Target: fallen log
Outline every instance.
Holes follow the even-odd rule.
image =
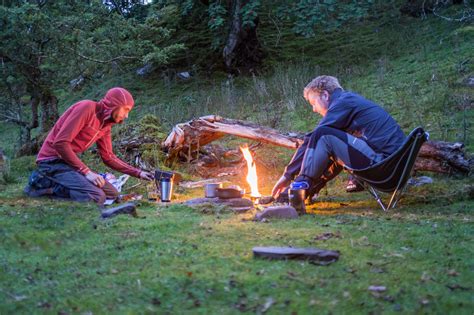
[[[441,141],[427,141],[422,146],[415,164],[415,170],[436,172],[449,174],[458,173],[468,174],[472,167],[473,159],[468,159],[464,151],[464,145],[461,143],[452,143]]]
[[[297,149],[302,142],[298,134],[284,134],[274,129],[239,120],[229,119],[214,115],[209,115],[176,125],[161,146],[168,154],[171,159],[183,153],[187,154],[188,161],[190,160],[193,152],[199,151],[199,148],[226,135],[231,135],[293,149]]]
[[[201,117],[187,122],[176,125],[166,139],[162,144],[162,148],[168,155],[168,159],[174,159],[178,157],[185,158],[188,162],[199,157],[199,153],[202,147],[211,142],[221,138],[227,135],[233,135],[239,137],[292,149],[296,149],[302,144],[303,134],[299,133],[283,133],[274,129],[257,125],[249,122],[225,118],[214,115]],[[415,171],[425,171],[448,174],[469,174],[474,160],[466,155],[463,143],[452,143],[440,141],[429,141],[424,143],[421,149],[415,165]]]

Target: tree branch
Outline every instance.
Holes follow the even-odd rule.
[[[108,60],[100,60],[96,59],[83,55],[78,52],[73,50],[74,49],[68,49],[73,52],[78,56],[83,59],[94,62],[104,64],[113,62],[117,60],[123,59],[136,60],[140,60],[140,58],[139,57],[131,56],[119,56],[112,58]]]
[[[447,21],[452,22],[464,22],[469,21],[474,19],[474,11],[469,5],[467,1],[463,1],[464,6],[465,8],[462,13],[462,17],[458,18],[453,18],[447,17],[442,15],[437,12],[439,6],[434,6],[432,11],[433,15],[434,15]]]
[[[21,120],[12,116],[7,115],[2,113],[0,113],[0,117],[1,115],[5,120],[5,121],[14,123],[19,125],[23,127],[29,127],[29,123]]]

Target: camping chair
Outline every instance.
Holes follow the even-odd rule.
[[[418,153],[423,143],[429,138],[429,134],[424,131],[420,126],[409,134],[404,144],[394,153],[385,159],[365,169],[352,169],[346,166],[345,169],[354,176],[356,180],[368,190],[371,195],[375,198],[384,211],[394,208],[401,197],[409,179]],[[393,193],[387,206],[382,201],[377,192]]]

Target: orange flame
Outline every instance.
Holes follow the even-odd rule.
[[[255,197],[257,198],[262,196],[259,192],[258,187],[258,179],[257,174],[256,165],[251,154],[247,145],[240,147],[240,148],[247,163],[248,172],[247,173],[246,179],[251,189],[251,197]]]

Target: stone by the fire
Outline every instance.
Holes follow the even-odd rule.
[[[288,206],[273,206],[267,208],[263,211],[261,212],[256,214],[255,219],[259,221],[264,220],[262,219],[276,218],[289,219],[293,219],[298,217],[298,214],[294,207]]]
[[[293,259],[308,260],[316,264],[321,265],[327,265],[333,262],[337,261],[340,255],[339,251],[327,250],[320,249],[316,248],[303,248],[281,247],[255,247],[251,250],[253,251],[254,257],[258,258],[273,259]]]
[[[232,198],[228,199],[212,198],[194,198],[196,199],[191,199],[183,203],[190,206],[208,203],[215,204],[224,205],[229,206],[233,210],[237,212],[247,211],[253,208],[253,203],[250,199],[244,198]]]
[[[101,217],[104,219],[110,218],[120,214],[129,214],[135,217],[137,217],[136,207],[134,203],[130,202],[123,204],[115,207],[104,210],[101,213]]]

